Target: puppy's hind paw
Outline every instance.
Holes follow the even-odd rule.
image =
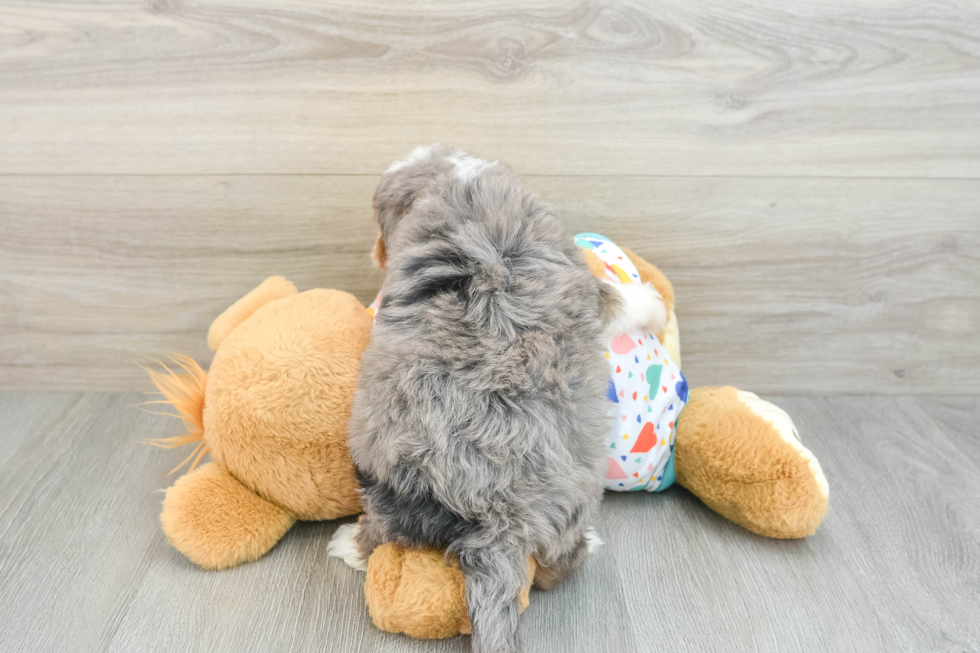
[[[594,528],[590,528],[586,531],[585,538],[589,553],[592,553],[605,544]]]
[[[338,528],[327,547],[328,556],[342,558],[347,565],[356,570],[366,572],[368,567],[367,559],[362,556],[357,545],[356,538],[359,531],[360,525],[356,523],[342,525]]]
[[[658,334],[665,329],[667,322],[667,311],[662,298],[658,291],[650,284],[609,284],[620,294],[623,307],[606,328],[606,334],[612,337],[639,330],[654,334]]]

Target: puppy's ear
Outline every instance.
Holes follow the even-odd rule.
[[[372,250],[372,259],[378,268],[385,269],[386,265],[387,256],[385,242],[383,235],[379,232],[376,242]]]
[[[448,170],[453,164],[447,157],[455,151],[440,145],[416,148],[406,160],[394,163],[382,176],[373,198],[373,205],[382,235],[391,237],[399,221],[411,208],[413,204],[432,184],[441,172]]]

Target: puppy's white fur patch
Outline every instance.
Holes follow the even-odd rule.
[[[464,154],[460,154],[449,158],[454,165],[454,173],[457,178],[465,183],[474,179],[487,169],[496,165],[497,161],[491,162]]]
[[[344,524],[338,528],[327,547],[328,556],[342,558],[347,565],[356,570],[366,572],[368,567],[367,560],[362,557],[357,547],[355,539],[359,531],[360,524]]]
[[[385,172],[388,173],[396,171],[408,165],[425,159],[437,145],[429,145],[427,146],[420,146],[415,148],[406,159],[394,162]]]
[[[497,161],[490,162],[460,152],[447,158],[454,166],[454,173],[456,178],[464,182],[468,182],[479,176],[483,171],[497,165]],[[394,162],[386,171],[386,173],[394,172],[408,165],[426,159],[438,145],[429,145],[416,147],[406,159]]]
[[[610,339],[623,334],[639,330],[654,334],[660,333],[667,325],[667,312],[662,298],[658,291],[650,284],[622,284],[605,281],[619,293],[623,300],[624,308],[607,327],[605,333]]]
[[[586,532],[585,537],[587,544],[588,552],[592,553],[602,546],[604,542],[593,528],[589,528]]]

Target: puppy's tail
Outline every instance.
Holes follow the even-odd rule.
[[[522,649],[518,629],[519,606],[518,597],[527,584],[528,561],[526,555],[516,547],[498,539],[488,545],[461,549],[458,553],[460,567],[464,575],[469,618],[472,626],[472,650],[476,653],[519,653]]]

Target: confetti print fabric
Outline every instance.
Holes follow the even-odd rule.
[[[660,491],[674,483],[673,457],[676,420],[688,397],[687,382],[680,370],[654,335],[643,332],[632,332],[613,337],[605,354],[610,366],[611,377],[607,395],[614,404],[615,416],[613,430],[606,438],[607,456],[606,488],[615,491]],[[639,275],[634,265],[618,246],[599,234],[585,233],[575,237],[576,244],[595,253],[605,263],[607,280],[616,283],[640,283]]]

